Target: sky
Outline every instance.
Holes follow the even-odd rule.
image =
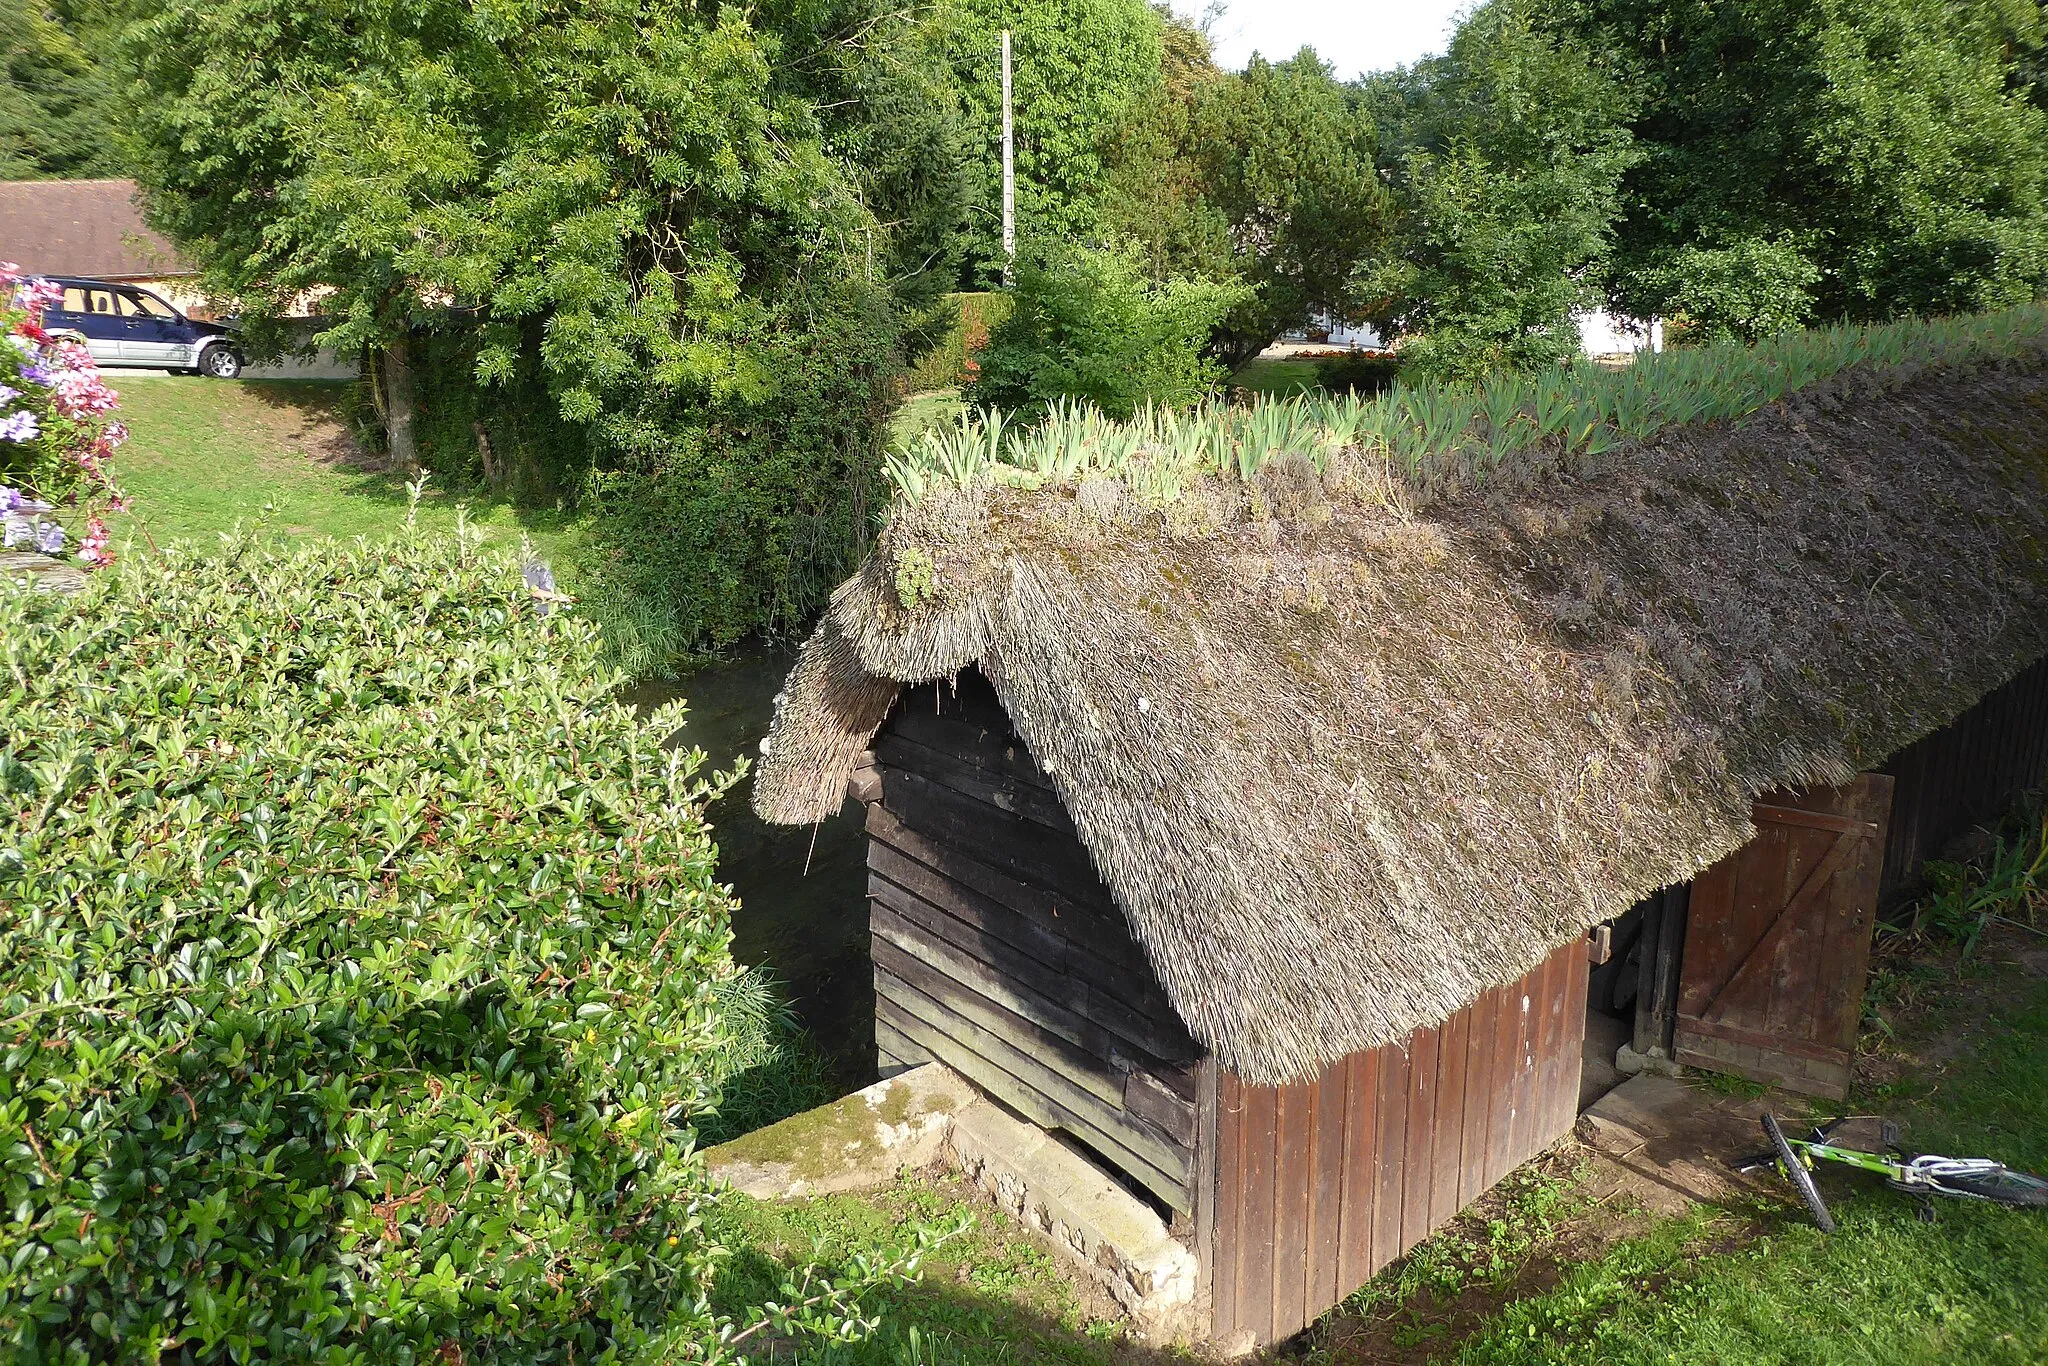
[[[1222,13],[1211,25],[1218,65],[1239,70],[1254,51],[1273,59],[1290,56],[1306,43],[1335,67],[1338,79],[1349,79],[1366,72],[1388,69],[1443,50],[1457,14],[1467,8],[1471,0],[1222,0]],[[1173,9],[1187,18],[1200,20],[1205,0],[1172,0]]]

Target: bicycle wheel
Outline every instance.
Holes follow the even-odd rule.
[[[1799,1192],[1823,1233],[1836,1232],[1836,1224],[1815,1183],[1812,1174],[1788,1141],[1773,1115],[1765,1113],[1762,1118],[1762,1124],[1777,1154],[1780,1165]]]
[[[2048,1179],[2000,1166],[1996,1171],[1936,1177],[1936,1184],[1940,1189],[2015,1207],[2048,1207]]]

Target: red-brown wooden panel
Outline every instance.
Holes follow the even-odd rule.
[[[1374,1207],[1377,1185],[1378,1156],[1376,1118],[1380,1050],[1353,1053],[1340,1065],[1346,1073],[1346,1143],[1339,1239],[1338,1284],[1336,1299],[1370,1278]]]
[[[1406,1045],[1390,1045],[1378,1050],[1380,1059],[1379,1090],[1376,1103],[1378,1189],[1375,1198],[1372,1240],[1371,1267],[1375,1271],[1397,1257],[1406,1245],[1401,1241],[1405,1177],[1407,1173],[1406,1151],[1410,1058]]]
[[[1400,1241],[1404,1248],[1420,1242],[1430,1233],[1430,1205],[1436,1178],[1437,1102],[1436,1090],[1441,1034],[1441,1028],[1418,1030],[1411,1036],[1406,1142],[1403,1163],[1408,1176],[1404,1182]]]
[[[1340,1225],[1344,1185],[1348,1081],[1354,1059],[1348,1058],[1325,1071],[1314,1086],[1315,1126],[1311,1157],[1312,1172],[1307,1255],[1303,1271],[1305,1312],[1314,1313],[1314,1306],[1336,1303],[1340,1255]]]
[[[1354,1054],[1307,1081],[1281,1088],[1248,1086],[1229,1074],[1219,1076],[1216,1145],[1214,1261],[1210,1269],[1216,1334],[1248,1329],[1260,1342],[1290,1336],[1400,1256],[1503,1174],[1569,1130],[1573,1118],[1586,979],[1584,942],[1574,938],[1524,978],[1490,991],[1437,1029],[1418,1030],[1402,1043]]]
[[[1462,1209],[1488,1187],[1488,1154],[1496,1081],[1494,1037],[1502,992],[1497,988],[1485,991],[1474,1005],[1468,1009],[1467,1086],[1457,1204]]]
[[[1275,1207],[1272,1270],[1272,1337],[1285,1338],[1305,1327],[1306,1266],[1312,1209],[1313,1179],[1311,1148],[1316,1129],[1314,1101],[1318,1087],[1313,1082],[1275,1089]]]
[[[1681,977],[1674,1051],[1679,1061],[1836,1098],[1847,1093],[1875,914],[1893,779],[1866,773],[1844,788],[1769,794],[1755,805],[1759,836],[1694,881]]]
[[[1436,1152],[1432,1162],[1432,1182],[1428,1210],[1428,1228],[1434,1230],[1449,1220],[1463,1204],[1458,1192],[1464,1165],[1462,1158],[1466,1096],[1466,1074],[1472,1013],[1469,1009],[1456,1014],[1439,1030],[1438,1074],[1436,1092]]]

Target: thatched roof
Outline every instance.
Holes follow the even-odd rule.
[[[783,695],[754,790],[764,818],[807,823],[840,808],[848,773],[904,685],[980,666],[1055,785],[1177,1011],[1223,1063],[1256,1083],[1276,1083],[1435,1023],[1659,887],[1688,878],[1752,837],[1751,798],[1770,789],[1840,782],[1947,722],[2048,649],[2048,353],[1964,371],[1848,371],[1732,427],[1682,429],[1565,469],[1530,471],[1396,515],[1356,463],[1271,462],[1251,487],[1215,480],[1161,510],[1139,506],[1111,480],[1036,493],[990,488],[899,509],[868,565],[838,591]]]

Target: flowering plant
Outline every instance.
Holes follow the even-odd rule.
[[[104,513],[124,510],[127,505],[110,469],[113,453],[128,436],[124,425],[109,419],[118,395],[106,387],[87,349],[74,339],[54,337],[42,326],[45,312],[61,295],[60,287],[46,279],[23,277],[12,263],[0,262],[0,548],[63,555],[72,538],[56,515],[62,507],[84,522],[76,556],[90,566],[103,566],[111,561]]]

